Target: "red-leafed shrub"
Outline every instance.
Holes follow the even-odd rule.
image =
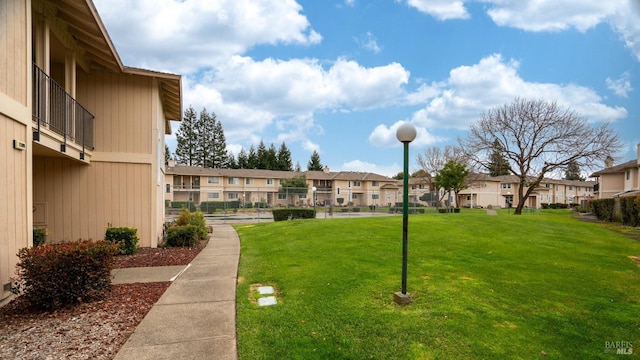
[[[86,240],[77,242],[58,244],[47,244],[36,247],[24,248],[18,251],[17,277],[14,281],[13,293],[21,294],[34,306],[45,309],[57,309],[69,304],[91,301],[102,298],[111,288],[111,278],[110,274],[113,264],[113,257],[118,251],[118,246],[101,240],[96,242]]]

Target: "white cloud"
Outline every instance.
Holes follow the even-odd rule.
[[[617,95],[626,98],[628,97],[628,93],[633,90],[630,80],[630,75],[628,72],[624,72],[619,79],[612,79],[609,77],[607,77],[606,82],[607,88],[612,91]]]
[[[368,32],[367,31],[366,38],[364,39],[356,39],[356,41],[360,47],[361,47],[372,52],[377,54],[378,53],[382,50],[380,46],[378,44],[375,37],[372,33]]]
[[[359,160],[354,160],[343,163],[339,170],[337,171],[369,172],[391,177],[395,175],[402,170],[402,166],[394,163],[394,164],[386,166],[370,163]],[[336,170],[331,169],[332,171]]]
[[[288,44],[309,45],[319,43],[322,37],[310,27],[308,19],[301,14],[302,8],[295,0],[267,0],[263,1],[241,0],[186,0],[182,1],[168,0],[141,1],[136,0],[94,0],[110,34],[121,54],[126,54],[125,64],[158,70],[182,73],[192,72],[198,69],[214,66],[218,61],[226,59],[235,54],[241,54],[253,46],[260,44]]]
[[[326,69],[316,59],[294,59],[286,61],[271,59],[256,61],[247,57],[233,56],[226,63],[221,63],[214,69],[201,75],[200,79],[187,78],[183,85],[185,98],[198,110],[205,106],[215,110],[223,124],[226,136],[231,140],[247,139],[250,135],[260,132],[266,127],[275,124],[280,133],[278,141],[306,141],[309,132],[322,133],[322,129],[314,123],[313,116],[316,111],[369,109],[381,107],[394,103],[404,92],[403,86],[408,82],[409,72],[396,62],[388,65],[366,68],[353,61],[338,59]]]
[[[461,0],[408,0],[407,2],[409,6],[413,7],[422,12],[430,15],[440,20],[459,19],[466,19],[470,17],[464,5],[465,1]]]
[[[499,53],[483,58],[479,63],[469,66],[461,66],[451,70],[449,78],[440,85],[442,91],[436,96],[432,97],[425,107],[415,112],[411,120],[415,125],[430,128],[454,128],[464,130],[472,123],[478,119],[481,113],[495,107],[511,102],[515,97],[530,98],[542,98],[552,101],[557,101],[559,105],[573,109],[590,121],[613,121],[626,117],[627,112],[624,108],[608,106],[602,103],[602,98],[592,89],[574,84],[562,85],[547,83],[526,82],[518,73],[519,62],[514,60],[504,61]]]
[[[466,19],[470,17],[465,7],[465,3],[480,2],[488,4],[486,12],[497,25],[511,27],[533,32],[546,31],[561,31],[573,28],[581,32],[585,32],[601,23],[608,23],[617,32],[636,58],[640,61],[640,0],[557,0],[553,1],[527,0],[457,0],[453,1],[445,0],[406,0],[409,5],[440,20],[459,19]]]

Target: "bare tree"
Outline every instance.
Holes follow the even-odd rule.
[[[491,159],[490,155],[499,144],[503,156],[509,161],[511,173],[519,177],[518,201],[515,213],[520,215],[526,200],[540,183],[546,175],[563,168],[573,161],[584,167],[593,168],[620,149],[622,145],[617,134],[607,123],[597,126],[592,126],[572,110],[560,107],[554,102],[542,100],[516,99],[512,103],[494,108],[482,114],[480,119],[472,126],[466,139],[460,140],[460,144],[469,159],[486,168]]]

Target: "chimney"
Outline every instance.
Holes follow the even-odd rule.
[[[608,156],[605,160],[605,169],[610,168],[612,167],[614,163],[614,159],[610,156]]]
[[[326,166],[323,168],[323,172],[327,174],[330,173],[330,170],[328,166]],[[639,145],[639,153],[640,151],[640,143]]]
[[[171,168],[175,167],[175,160],[173,159],[169,159],[168,162],[168,164],[167,164],[169,168]]]

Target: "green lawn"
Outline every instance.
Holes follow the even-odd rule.
[[[393,304],[392,295],[401,287],[402,220],[400,216],[368,218],[307,220],[235,226],[242,241],[237,300],[238,347],[240,359],[526,359],[540,358],[571,359],[613,358],[621,356],[607,353],[606,342],[629,341],[636,345],[634,357],[640,352],[640,266],[628,256],[640,256],[640,243],[596,224],[574,220],[568,211],[548,210],[536,214],[487,216],[483,210],[464,209],[460,214],[410,215],[409,222],[408,290],[414,302],[404,307]],[[274,286],[278,292],[278,306],[257,307],[249,286],[257,283]]]

